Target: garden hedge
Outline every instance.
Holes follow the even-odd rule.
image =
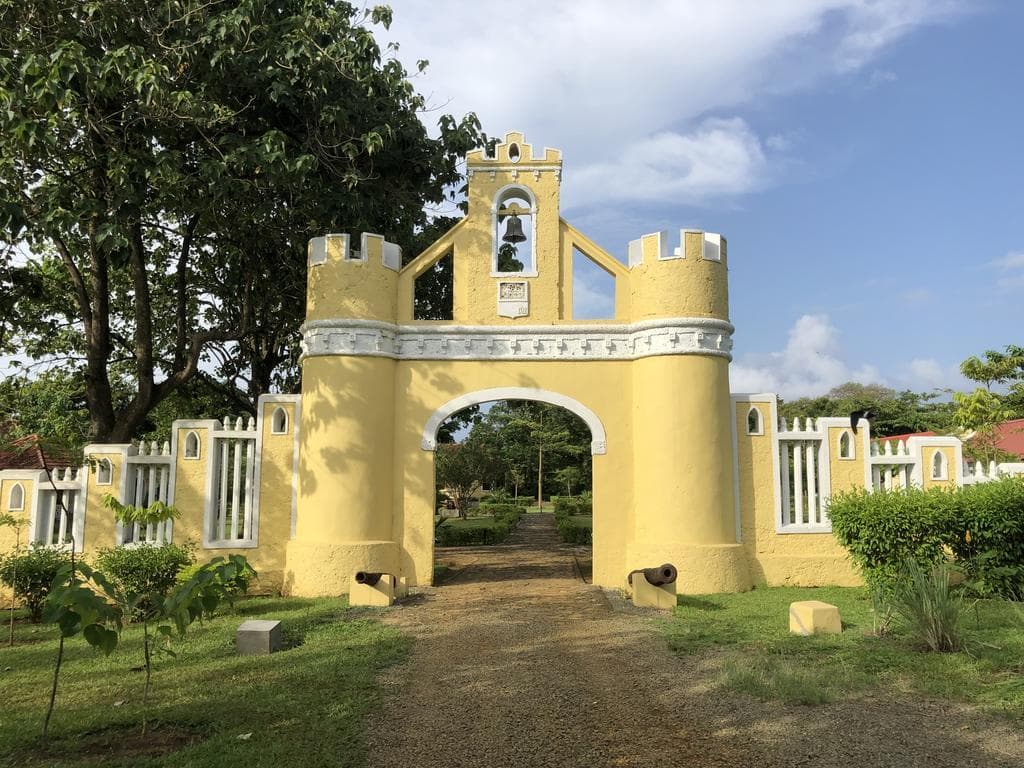
[[[563,543],[582,545],[592,545],[592,518],[588,516],[577,515],[575,516],[560,516],[557,521],[558,530]]]
[[[933,488],[870,493],[862,490],[838,494],[831,499],[829,511],[834,534],[849,551],[871,586],[888,592],[895,582],[905,561],[909,559],[924,567],[952,559],[963,568],[969,581],[982,593],[1010,599],[1024,599],[1024,478],[1006,478],[956,489]]]

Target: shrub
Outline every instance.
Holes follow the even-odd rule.
[[[891,594],[908,560],[926,569],[947,559],[947,548],[957,528],[955,494],[945,489],[935,488],[927,490],[912,489],[889,492],[850,491],[832,496],[829,509],[833,532],[860,567],[869,586],[887,595]]]
[[[15,595],[29,611],[30,620],[34,623],[40,623],[44,603],[58,572],[61,568],[70,564],[70,554],[64,551],[40,546],[33,546],[18,555],[12,554],[0,558],[0,581],[14,591]]]
[[[557,517],[573,515],[592,515],[592,500],[589,495],[574,497],[568,497],[556,496],[551,498],[554,505],[554,512]]]
[[[975,589],[982,595],[1024,601],[1024,478],[1005,478],[1000,480],[965,487],[956,494],[957,529],[949,545]]]
[[[511,529],[507,522],[496,519],[493,525],[472,526],[454,525],[442,525],[436,529],[437,541],[438,545],[446,547],[457,546],[489,545],[501,543],[508,535]]]
[[[513,527],[518,521],[521,515],[526,514],[526,508],[514,505],[510,503],[506,504],[492,503],[481,503],[475,510],[482,516],[491,516],[508,519]]]
[[[257,576],[256,571],[246,560],[244,567],[239,567],[228,581],[224,581],[223,573],[218,571],[212,583],[224,588],[225,594],[232,599],[246,594],[252,582]],[[176,580],[178,584],[185,584],[208,566],[206,564],[194,563],[183,568],[177,573]]]
[[[955,570],[948,563],[938,563],[925,570],[914,559],[907,559],[893,590],[892,605],[895,613],[905,620],[912,633],[933,651],[942,652],[961,650],[964,646],[964,638],[959,625],[964,614],[965,608],[962,592],[950,586],[950,578]]]
[[[558,518],[557,523],[559,533],[564,543],[583,545],[592,545],[592,519],[588,516],[563,516]]]
[[[180,571],[194,562],[192,546],[179,546],[170,543],[158,546],[142,545],[100,550],[96,559],[97,567],[126,593],[137,595],[166,595],[175,584]],[[144,611],[151,607],[149,600],[142,600],[139,607]]]
[[[975,589],[982,595],[1014,599],[1024,599],[1024,478],[1005,478],[952,490],[938,488],[869,493],[862,490],[838,494],[832,498],[829,510],[834,533],[859,565],[869,585],[889,596],[908,558],[925,570],[954,556]]]

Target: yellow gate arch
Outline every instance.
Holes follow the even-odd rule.
[[[327,235],[310,241],[307,316],[303,329],[303,387],[295,534],[286,547],[286,573],[294,595],[344,594],[357,570],[394,573],[401,588],[429,583],[432,577],[435,439],[441,421],[470,404],[502,399],[533,399],[561,405],[580,415],[591,428],[594,475],[594,583],[623,588],[630,570],[671,561],[678,567],[682,592],[732,591],[749,588],[751,581],[736,522],[735,461],[728,372],[734,327],[729,323],[726,240],[718,234],[690,229],[646,235],[629,243],[625,263],[610,255],[560,216],[561,152],[547,148],[537,151],[518,133],[510,133],[491,150],[467,153],[467,216],[404,266],[399,248],[378,235],[363,233],[356,245],[348,234]],[[614,316],[604,321],[577,320],[573,315],[573,259],[587,258],[615,279]],[[448,256],[452,261],[452,315],[442,321],[416,318],[416,281]],[[526,244],[513,261],[504,258],[503,228],[521,217]]]

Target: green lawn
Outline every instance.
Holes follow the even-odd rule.
[[[134,735],[141,720],[142,673],[132,670],[142,664],[141,629],[127,629],[118,649],[109,658],[92,651],[80,637],[68,640],[58,699],[51,727],[53,746],[45,756],[35,751],[46,704],[57,643],[53,628],[20,624],[15,648],[0,648],[0,766],[205,766],[251,768],[262,766],[353,766],[362,764],[361,721],[376,705],[378,697],[375,679],[378,670],[404,658],[408,643],[398,632],[348,610],[344,599],[252,599],[240,603],[235,609],[191,630],[187,639],[172,646],[178,657],[157,657],[150,700],[156,741],[173,729],[195,730],[199,742],[159,758],[131,756],[114,761],[99,748],[89,761],[76,760],[76,748],[83,740],[92,743]],[[251,618],[282,619],[287,650],[264,657],[238,657],[234,651],[234,633],[240,621]]]
[[[794,703],[817,704],[876,688],[914,691],[937,697],[966,702],[1024,720],[1024,607],[997,601],[983,601],[965,615],[969,641],[967,653],[941,654],[923,651],[898,624],[883,638],[873,635],[873,613],[865,590],[857,588],[761,588],[747,593],[679,598],[679,605],[663,627],[671,648],[680,655],[713,654],[721,659],[721,684],[732,690],[747,692],[765,700],[776,699]],[[844,625],[843,635],[803,637],[788,632],[788,603],[815,599],[838,605]]]

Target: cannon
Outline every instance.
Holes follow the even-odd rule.
[[[671,564],[667,563],[655,568],[638,569],[631,572],[628,576],[628,584],[633,585],[633,576],[636,574],[642,574],[647,583],[653,586],[662,586],[672,584],[676,581],[678,574],[676,567]]]
[[[380,580],[383,574],[379,572],[374,572],[358,571],[355,575],[355,580],[357,584],[364,584],[371,587],[376,586]]]

